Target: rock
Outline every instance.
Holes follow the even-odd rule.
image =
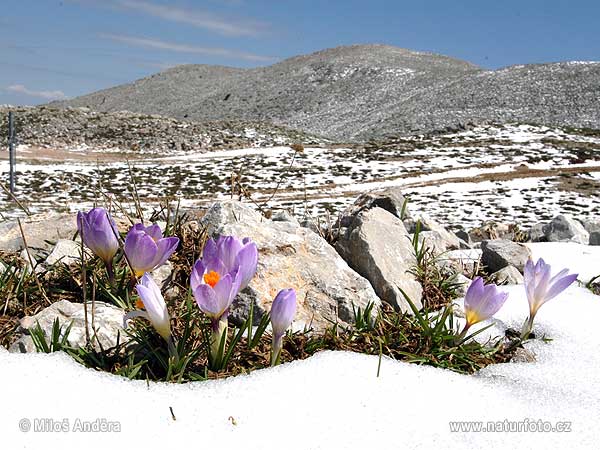
[[[571,217],[566,215],[558,215],[551,222],[543,227],[544,234],[548,242],[574,242],[586,245],[589,243],[589,234],[585,229],[582,224]]]
[[[83,304],[73,303],[66,300],[62,300],[51,305],[33,316],[27,316],[22,318],[16,335],[20,335],[19,339],[12,344],[9,351],[19,353],[29,353],[37,351],[28,332],[39,323],[48,341],[52,331],[54,320],[58,318],[63,331],[73,322],[68,338],[68,345],[75,348],[80,348],[86,345],[85,325]],[[107,349],[116,346],[118,339],[121,343],[126,340],[127,336],[122,328],[125,311],[114,306],[101,302],[95,302],[94,323],[97,341],[92,338],[94,334],[92,327],[92,306],[89,302],[87,306],[90,338],[98,351],[100,347]]]
[[[462,240],[467,244],[470,246],[472,241],[471,242],[471,238],[468,232],[462,229],[459,230],[455,232],[455,234],[458,238]]]
[[[512,363],[531,363],[536,362],[536,357],[535,353],[530,350],[521,347],[517,347],[510,361]]]
[[[580,219],[579,222],[583,225],[584,229],[590,233],[600,231],[600,220],[592,219]]]
[[[454,239],[451,243],[447,240],[447,236],[441,234],[437,231],[423,231],[419,233],[419,241],[420,245],[424,245],[431,250],[432,250],[435,255],[440,255],[449,250],[450,249],[455,249],[460,248],[460,242],[457,248],[454,245]],[[412,239],[414,235],[411,235],[410,238]],[[459,242],[458,240],[455,242]]]
[[[369,280],[378,296],[398,310],[405,311],[410,311],[410,307],[398,287],[402,288],[417,308],[421,308],[422,287],[409,272],[417,263],[409,235],[401,220],[382,208],[376,207],[372,209],[361,211],[349,225],[346,234],[340,237],[336,245],[337,250],[353,269]]]
[[[365,193],[359,196],[352,206],[341,214],[340,223],[342,227],[347,227],[352,222],[354,217],[362,211],[378,207],[387,211],[396,217],[402,220],[409,218],[410,214],[407,207],[407,200],[402,193],[402,187],[390,187],[382,190],[378,190]]]
[[[521,284],[524,282],[524,278],[517,268],[511,265],[509,265],[492,274],[490,277],[490,280],[499,285],[510,284]]]
[[[589,234],[589,245],[593,245],[596,246],[600,245],[600,220],[595,220],[585,219],[580,221],[584,228]]]
[[[295,322],[322,329],[336,322],[351,323],[354,319],[353,307],[363,309],[370,303],[374,303],[376,313],[381,303],[367,280],[355,273],[330,245],[321,237],[307,228],[297,226],[290,222],[275,222],[265,218],[247,205],[234,201],[215,202],[200,221],[207,229],[210,235],[233,235],[239,237],[249,237],[257,244],[259,251],[259,263],[257,273],[245,293],[250,297],[238,296],[234,302],[233,309],[248,307],[252,300],[256,302],[259,311],[268,311],[272,301],[279,290],[286,288],[293,288],[297,291],[298,307]]]
[[[42,250],[49,251],[54,247],[54,243],[61,239],[72,239],[77,231],[76,218],[76,214],[66,214],[44,213],[21,220],[21,222],[28,246],[31,250]],[[0,223],[0,250],[7,251],[19,251],[24,248],[24,244],[19,227],[18,222],[15,220],[6,222]]]
[[[152,277],[156,283],[162,290],[166,288],[168,283],[171,281],[171,276],[173,269],[173,265],[168,259],[165,263],[151,272]]]
[[[482,251],[479,249],[470,249],[466,250],[457,250],[449,251],[439,256],[436,261],[441,268],[448,268],[458,274],[465,274],[471,276],[477,272],[481,262]]]
[[[72,240],[60,239],[56,244],[49,255],[45,260],[45,264],[49,266],[53,265],[59,262],[61,262],[67,265],[81,262],[81,243]],[[86,249],[84,257],[87,259],[91,256]]]
[[[460,242],[457,236],[432,219],[426,216],[422,216],[416,220],[421,222],[421,234],[429,245],[431,245],[436,253],[441,253],[450,250],[456,250],[460,248]],[[411,233],[415,233],[414,229]]]
[[[527,261],[531,256],[531,251],[524,245],[507,240],[498,239],[489,241],[482,241],[481,245],[482,253],[482,263],[486,266],[488,273],[494,273],[507,266],[511,265],[515,267],[521,272],[523,272],[524,266]]]
[[[547,225],[543,223],[539,223],[532,226],[528,231],[528,241],[533,242],[547,242],[547,239],[545,235],[544,228]]]
[[[512,224],[499,223],[494,221],[486,221],[480,226],[469,231],[469,235],[473,243],[474,242],[480,242],[484,240],[491,240],[502,239],[516,241],[523,241],[527,236],[516,225]]]
[[[295,224],[295,225],[299,225],[299,221],[287,210],[278,210],[274,212],[273,213],[271,219],[272,221],[283,222],[291,222]]]

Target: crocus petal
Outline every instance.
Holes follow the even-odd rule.
[[[147,233],[146,234],[150,235],[154,241],[158,241],[163,238],[163,235],[159,225],[155,224],[153,224],[147,227],[143,230]]]
[[[79,232],[85,245],[108,264],[110,263],[118,250],[119,244],[116,235],[116,225],[104,208],[94,208],[87,213],[81,212],[77,213],[77,223]]]
[[[551,266],[545,264],[542,259],[542,263],[539,267],[539,272],[536,273],[536,283],[534,291],[534,304],[530,306],[532,310],[537,310],[541,305],[547,301],[545,297],[549,286],[549,282],[551,277]]]
[[[494,315],[503,305],[508,297],[508,293],[499,292],[495,284],[484,285],[482,277],[477,277],[470,285],[465,296],[464,308],[468,326],[486,320]]]
[[[123,328],[127,329],[129,320],[136,317],[140,317],[150,321],[148,313],[146,311],[136,310],[135,311],[131,311],[125,314],[123,318]]]
[[[239,268],[241,280],[240,281],[240,291],[246,288],[255,274],[257,269],[258,255],[258,250],[256,244],[252,242],[248,243],[238,252],[235,263]]]
[[[218,257],[223,263],[227,267],[231,270],[233,270],[235,266],[238,253],[242,250],[242,242],[236,238],[232,236],[226,236],[219,239],[217,243],[218,249]]]
[[[280,338],[291,324],[295,315],[297,306],[296,303],[296,294],[294,289],[284,289],[279,292],[275,298],[272,305],[270,315],[273,333],[276,340]]]
[[[148,318],[156,330],[164,339],[168,340],[171,335],[169,314],[163,297],[158,287],[150,275],[146,273],[142,278],[140,283],[136,285],[137,292],[141,299],[148,314]]]
[[[143,232],[132,228],[125,237],[124,251],[136,275],[140,275],[153,269],[153,263],[156,257],[157,251],[157,246],[153,239]]]
[[[193,295],[200,310],[210,317],[217,320],[222,312],[216,295],[214,291],[210,286],[205,284],[201,284],[193,291]]]
[[[465,297],[464,304],[465,302],[465,308],[474,308],[478,298],[482,296],[484,292],[484,283],[482,277],[476,277],[472,282],[466,292]]]
[[[570,286],[577,278],[579,274],[572,274],[563,277],[554,282],[554,283],[547,292],[545,297],[547,301],[555,297]]]
[[[217,258],[217,245],[213,238],[209,238],[205,244],[203,250],[202,255],[202,259],[207,260],[212,260]]]
[[[191,273],[190,280],[190,286],[193,293],[200,284],[204,284],[203,276],[206,272],[206,268],[202,260],[198,259],[194,265]]]
[[[230,307],[233,300],[237,294],[239,287],[239,281],[231,276],[231,274],[227,274],[219,280],[213,289],[217,298],[217,300],[220,306],[220,310],[221,314],[228,308]]]
[[[169,257],[173,254],[179,244],[179,238],[175,237],[161,238],[157,243],[157,250],[155,258],[153,262],[153,269],[159,267],[166,262]]]

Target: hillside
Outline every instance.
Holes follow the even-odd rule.
[[[180,66],[131,83],[54,104],[58,106],[82,106],[101,111],[129,111],[147,114],[155,114],[201,121],[232,120],[268,121],[341,141],[362,140],[392,134],[437,130],[471,121],[526,122],[554,125],[600,128],[600,63],[564,63],[516,66],[494,71],[486,71],[467,62],[440,55],[412,51],[384,45],[356,45],[325,50],[308,55],[291,58],[271,66],[252,69],[239,69],[217,66],[195,65]]]

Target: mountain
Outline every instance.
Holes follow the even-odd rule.
[[[441,55],[414,51],[383,45],[355,45],[339,47],[288,59],[270,66],[251,69],[240,69],[220,66],[192,65],[179,66],[133,82],[66,101],[54,102],[54,106],[88,107],[100,111],[129,111],[147,114],[157,114],[196,121],[235,120],[267,121],[342,141],[368,139],[385,135],[429,131],[458,125],[469,121],[524,122],[581,127],[600,128],[600,63],[564,63],[516,66],[489,72],[467,62]]]

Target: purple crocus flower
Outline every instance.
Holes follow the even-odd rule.
[[[159,334],[168,344],[171,355],[177,357],[177,354],[171,333],[170,318],[166,304],[158,286],[149,273],[145,273],[135,287],[140,298],[145,311],[138,310],[127,313],[124,317],[124,327],[127,328],[127,321],[134,317],[142,317],[149,321]]]
[[[471,283],[466,293],[464,301],[464,308],[466,320],[466,324],[457,338],[458,343],[462,342],[471,326],[475,324],[490,318],[503,306],[508,297],[508,293],[498,291],[496,284],[491,284],[485,285],[482,277],[476,277]]]
[[[270,314],[273,335],[271,361],[272,366],[278,364],[279,358],[281,353],[284,334],[291,324],[296,312],[296,292],[292,289],[282,289],[276,296],[273,302]]]
[[[132,226],[125,238],[124,249],[125,254],[134,272],[135,277],[140,277],[146,272],[150,272],[165,263],[176,249],[180,240],[176,237],[163,237],[160,227],[156,224],[145,227],[141,222]]]
[[[470,285],[465,295],[464,306],[466,321],[466,328],[470,328],[473,325],[484,320],[488,319],[498,312],[508,298],[508,293],[498,291],[495,284],[484,285],[484,280],[480,277],[476,277]]]
[[[91,209],[89,212],[78,212],[77,217],[77,224],[79,232],[84,244],[95,254],[103,260],[106,266],[110,278],[112,278],[112,261],[119,247],[119,243],[117,237],[117,228],[114,220],[110,217],[105,209],[101,207]]]
[[[215,240],[209,239],[204,247],[202,258],[195,263],[191,275],[190,283],[193,294],[199,307],[211,320],[212,327],[211,346],[211,362],[213,366],[219,366],[220,357],[219,352],[221,341],[226,338],[229,308],[237,294],[247,286],[256,272],[258,257],[258,251],[256,245],[248,238],[240,240],[232,236],[223,236]]]
[[[239,289],[242,290],[246,288],[256,273],[258,258],[258,250],[256,244],[247,237],[242,240],[240,240],[233,236],[220,236],[216,241],[211,238],[207,241],[203,250],[203,260],[211,261],[217,259],[222,263],[228,272],[236,270],[240,270],[240,285]]]
[[[522,329],[521,339],[527,338],[532,330],[534,318],[541,306],[558,295],[571,285],[577,278],[579,274],[572,274],[568,275],[568,269],[564,269],[552,277],[551,274],[551,266],[547,264],[541,257],[535,265],[531,259],[528,260],[524,268],[524,284],[530,309],[530,314]]]

